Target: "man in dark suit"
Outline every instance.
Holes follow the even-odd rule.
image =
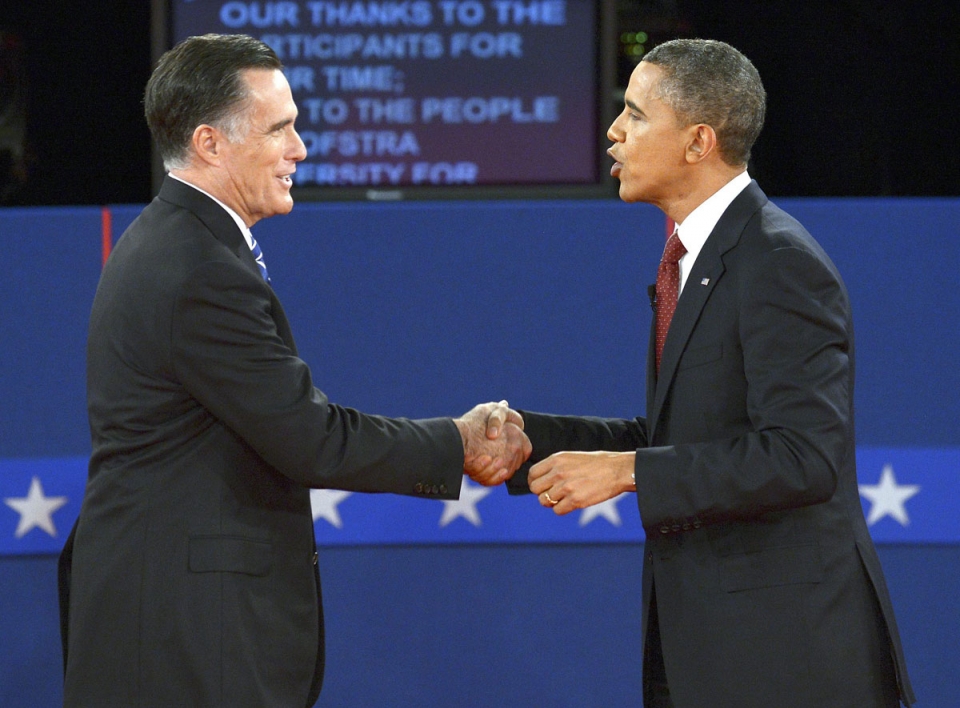
[[[848,295],[833,262],[800,224],[771,203],[746,171],[751,148],[764,122],[765,93],[756,69],[742,54],[720,41],[678,40],[655,47],[634,70],[625,94],[625,107],[608,131],[621,199],[656,204],[679,228],[668,242],[657,285],[647,372],[647,417],[627,420],[554,416],[522,412],[534,450],[528,488],[559,515],[635,490],[646,537],[643,561],[644,705],[650,708],[889,708],[914,701],[886,583],[862,514],[856,478],[853,402],[854,340]],[[508,484],[520,487],[522,472]]]
[[[104,269],[92,309],[88,346],[88,403],[93,449],[83,506],[61,558],[61,603],[65,660],[65,706],[168,706],[311,706],[319,694],[324,663],[322,609],[309,492],[311,487],[406,494],[441,499],[458,498],[464,471],[486,484],[500,483],[530,454],[521,419],[502,404],[484,404],[460,418],[413,420],[377,417],[332,404],[313,384],[308,366],[298,358],[290,328],[267,277],[266,264],[249,228],[261,219],[291,211],[291,175],[307,153],[294,127],[297,110],[277,56],[266,45],[247,36],[207,36],[188,39],[162,57],[146,88],[145,115],[169,173],[157,197],[122,236]],[[495,440],[484,436],[488,418],[504,433]]]

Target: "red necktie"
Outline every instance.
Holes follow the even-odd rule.
[[[656,286],[656,368],[659,373],[663,348],[673,315],[675,311],[679,294],[680,274],[678,261],[686,253],[686,249],[678,237],[678,233],[674,231],[667,241],[658,270]]]

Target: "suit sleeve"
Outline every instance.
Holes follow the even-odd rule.
[[[852,431],[852,385],[851,330],[847,297],[839,277],[827,261],[806,249],[778,248],[758,257],[740,283],[739,306],[734,322],[741,345],[747,394],[748,430],[724,439],[638,450],[636,468],[639,509],[645,527],[690,522],[708,523],[755,518],[765,513],[813,505],[831,499],[836,487]]]
[[[524,419],[524,428],[533,445],[533,452],[528,460],[507,483],[508,491],[512,494],[529,493],[527,478],[530,466],[557,452],[566,450],[575,451],[629,451],[646,446],[646,432],[645,421],[640,418],[631,420],[565,416],[519,411]]]
[[[266,285],[241,265],[227,262],[210,262],[199,265],[184,285],[175,302],[170,336],[174,372],[188,392],[215,418],[230,428],[275,469],[305,486],[371,492],[378,491],[414,494],[417,482],[440,488],[439,497],[458,498],[462,478],[463,452],[461,437],[452,419],[407,420],[370,415],[333,404],[314,386],[308,366],[290,350],[278,333],[271,313],[272,297]]]

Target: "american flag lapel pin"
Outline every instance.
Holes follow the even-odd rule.
[[[703,278],[700,283],[702,286],[706,286],[709,284],[710,280],[710,278]]]

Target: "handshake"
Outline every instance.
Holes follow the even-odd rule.
[[[530,468],[527,478],[529,490],[537,495],[541,505],[560,515],[600,503],[625,492],[635,492],[635,451],[560,451],[546,456]],[[519,413],[510,409],[506,401],[481,404],[454,421],[460,431],[464,447],[464,472],[476,482],[489,486],[501,483],[510,478],[532,453],[532,444],[523,429],[525,423]]]
[[[488,486],[504,483],[529,457],[532,451],[532,444],[523,430],[524,422],[519,413],[510,409],[506,400],[498,403],[486,403],[477,406],[459,418],[454,419],[463,440],[464,452],[464,473],[476,482]]]

